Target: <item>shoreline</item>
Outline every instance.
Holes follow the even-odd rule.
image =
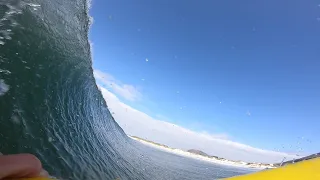
[[[211,163],[217,164],[234,167],[240,168],[244,168],[257,170],[261,170],[269,168],[275,168],[277,167],[272,164],[252,163],[248,163],[240,161],[234,161],[221,158],[220,159],[212,157],[208,157],[201,155],[193,153],[179,149],[172,148],[165,145],[160,144],[152,142],[152,141],[145,140],[141,138],[133,136],[128,136],[128,137],[145,145],[170,153],[185,157],[199,160],[204,161]]]

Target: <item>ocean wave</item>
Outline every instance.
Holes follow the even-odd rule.
[[[0,58],[1,65],[0,80],[0,151],[5,154],[20,153],[32,153],[38,156],[50,174],[61,179],[140,179],[208,179],[208,177],[225,177],[229,175],[244,173],[235,171],[225,174],[217,171],[198,173],[200,169],[195,169],[193,164],[184,163],[184,168],[179,166],[181,158],[142,146],[128,138],[125,133],[114,120],[101,93],[98,88],[93,76],[92,59],[92,51],[88,37],[90,26],[93,21],[89,14],[91,2],[83,0],[57,0],[53,1],[31,0],[7,0],[0,2]],[[192,162],[200,166],[201,162]]]

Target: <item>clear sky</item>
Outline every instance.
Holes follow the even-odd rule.
[[[95,20],[90,32],[90,40],[93,44],[93,54],[94,68],[113,76],[113,80],[122,84],[122,91],[117,93],[124,102],[152,116],[197,131],[226,134],[232,140],[265,149],[292,152],[314,153],[320,151],[320,0],[286,0],[282,1],[274,0],[266,1],[248,0],[244,1],[232,0],[223,1],[199,0],[184,1],[180,0],[134,0],[130,1],[118,0],[94,0],[91,14]]]

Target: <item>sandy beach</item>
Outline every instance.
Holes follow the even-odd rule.
[[[274,168],[276,167],[272,164],[251,163],[248,163],[240,161],[235,161],[224,159],[219,159],[211,157],[207,157],[200,155],[192,153],[179,149],[172,148],[159,145],[155,143],[149,142],[140,138],[129,136],[132,139],[148,146],[159,149],[160,150],[178,155],[189,158],[191,158],[204,161],[211,163],[241,168],[248,168],[253,169],[260,170],[268,168]]]

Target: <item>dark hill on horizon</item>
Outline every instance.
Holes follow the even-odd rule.
[[[186,152],[189,152],[195,154],[204,156],[209,157],[211,156],[207,154],[202,151],[194,149],[191,149]]]

